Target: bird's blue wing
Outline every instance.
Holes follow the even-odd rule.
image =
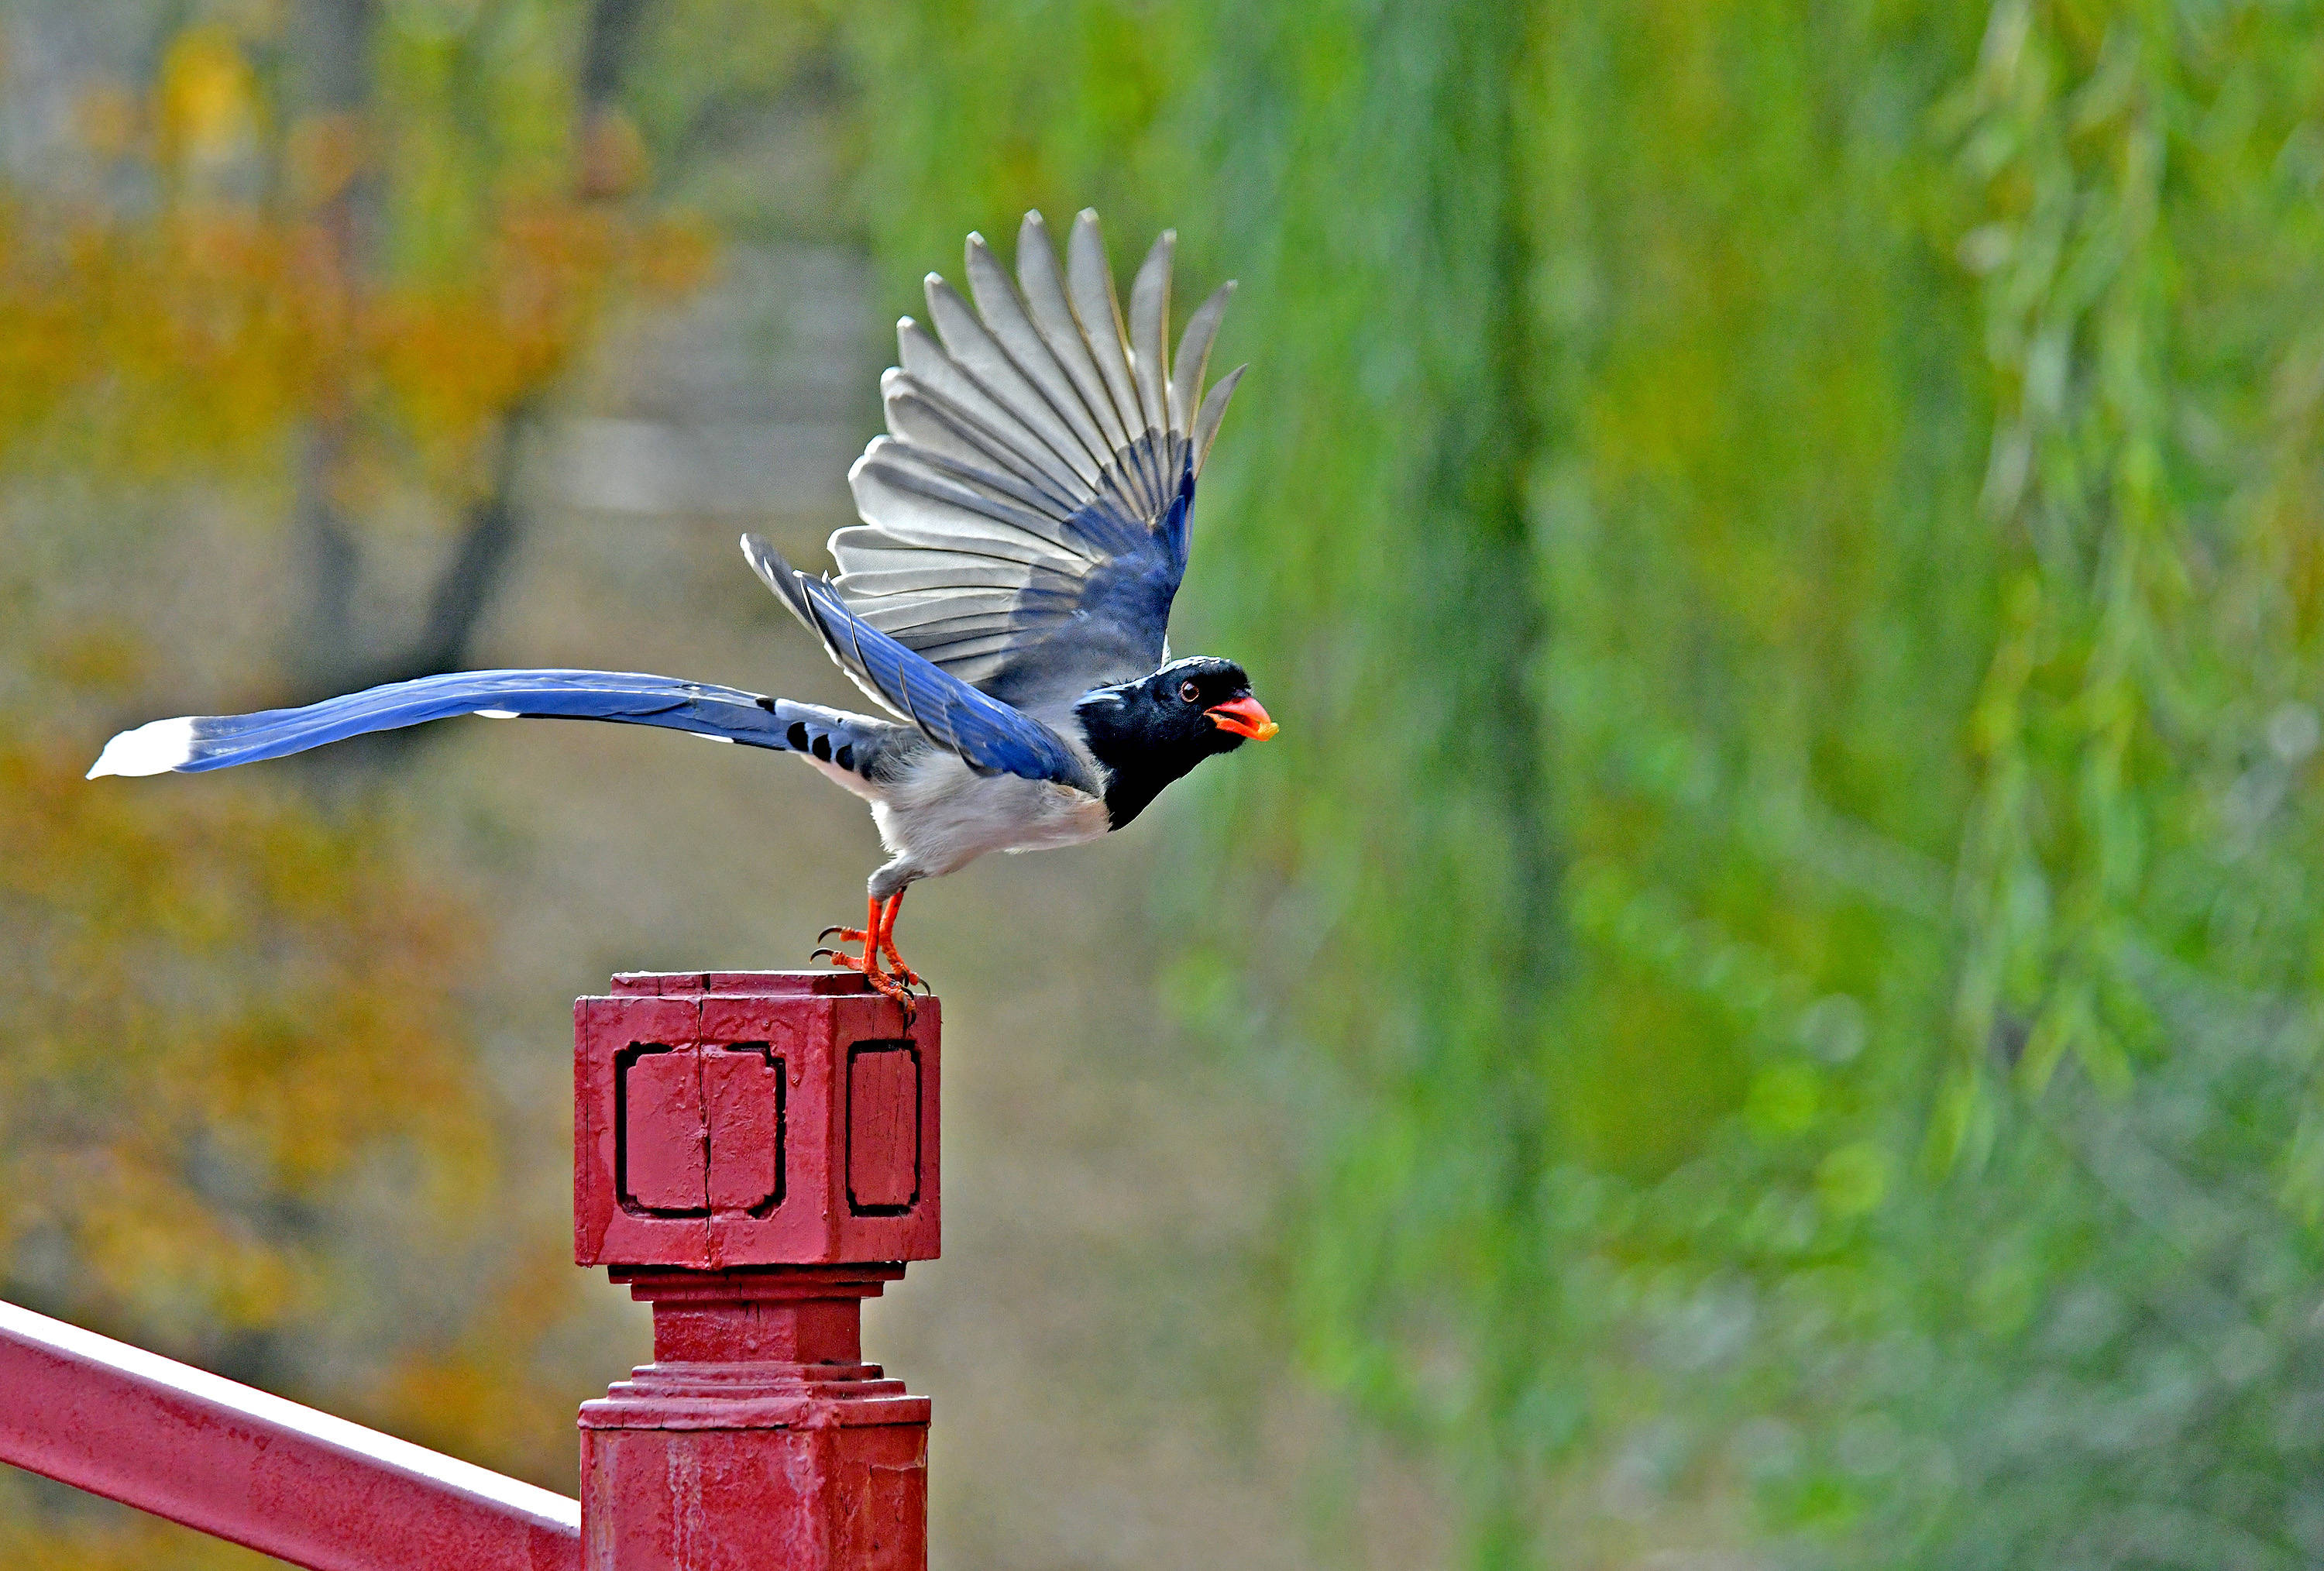
[[[968,684],[856,616],[832,584],[797,570],[759,536],[745,535],[742,549],[759,574],[824,642],[832,658],[865,692],[982,775],[1010,774],[1031,780],[1058,781],[1094,793],[1101,790],[1086,764],[1052,727]]]
[[[1194,485],[1240,372],[1202,396],[1208,356],[1231,285],[1221,289],[1193,317],[1174,358],[1166,353],[1173,236],[1160,237],[1138,274],[1124,322],[1093,213],[1076,219],[1062,270],[1038,214],[1028,214],[1019,236],[1014,283],[978,236],[969,238],[965,268],[974,306],[932,274],[927,291],[934,335],[908,318],[899,326],[900,362],[881,382],[890,434],[875,439],[850,473],[861,523],[833,534],[834,587],[855,618],[991,697],[1044,717],[1058,716],[1091,688],[1147,676],[1162,663],[1171,605],[1185,570]]]

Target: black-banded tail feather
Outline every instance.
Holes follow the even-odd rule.
[[[715,685],[648,674],[561,670],[456,672],[380,687],[303,707],[226,716],[184,716],[157,721],[113,737],[89,772],[89,777],[202,772],[283,756],[358,735],[466,715],[495,718],[566,718],[660,726],[717,741],[802,753],[859,772],[906,730],[887,722]]]

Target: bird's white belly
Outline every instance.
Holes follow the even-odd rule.
[[[932,875],[947,874],[984,854],[1052,848],[1099,838],[1109,830],[1109,819],[1102,799],[1060,784],[1007,776],[979,777],[954,758],[941,755],[886,790],[886,798],[872,809],[884,845]]]

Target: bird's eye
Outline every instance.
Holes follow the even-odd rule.
[[[1200,687],[1195,681],[1190,679],[1181,683],[1178,691],[1179,696],[1184,702],[1190,704],[1197,702],[1200,697]]]

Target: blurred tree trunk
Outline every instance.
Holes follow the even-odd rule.
[[[321,199],[315,223],[313,263],[326,273],[342,307],[338,327],[345,332],[345,306],[367,266],[367,252],[377,217],[377,186],[363,156],[364,115],[369,91],[376,11],[372,0],[304,0],[296,32],[294,133],[318,152],[335,146],[346,171]],[[319,406],[300,445],[293,524],[304,544],[309,577],[309,598],[293,686],[301,689],[329,687],[359,663],[349,646],[355,596],[362,570],[361,551],[333,489],[346,460],[352,416],[346,401],[347,378],[341,373],[319,376]]]
[[[427,596],[427,612],[401,637],[358,625],[355,607],[364,559],[343,491],[358,418],[347,401],[348,378],[334,377],[303,444],[296,488],[295,527],[305,542],[309,575],[308,605],[291,682],[300,702],[456,669],[467,663],[477,630],[503,588],[524,522],[516,491],[524,454],[537,435],[547,388],[533,386],[501,412],[490,438],[490,471],[481,492],[466,507]],[[369,109],[379,13],[374,0],[307,0],[299,32],[301,121],[308,136],[346,150],[347,175],[327,195],[318,213],[318,263],[338,282],[338,296],[350,309],[376,271],[379,214]],[[615,201],[634,188],[638,160],[634,135],[617,103],[650,8],[650,0],[593,0],[579,52],[575,136],[576,193],[586,201]],[[406,757],[422,732],[396,732],[331,755],[341,762],[378,763]]]

